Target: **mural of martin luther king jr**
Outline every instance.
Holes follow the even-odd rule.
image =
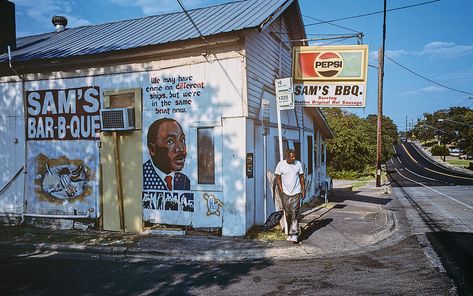
[[[150,126],[147,135],[147,146],[149,151],[150,159],[143,164],[143,190],[190,190],[190,181],[188,177],[180,172],[184,166],[187,152],[185,135],[181,126],[177,121],[171,118],[162,118],[153,122]]]

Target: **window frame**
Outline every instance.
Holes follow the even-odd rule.
[[[202,191],[223,192],[223,170],[222,166],[223,160],[223,132],[222,123],[219,121],[197,121],[190,124],[189,138],[194,140],[195,147],[188,147],[188,154],[189,160],[195,163],[195,167],[193,170],[191,181],[191,191]],[[199,184],[198,181],[198,136],[197,132],[198,128],[213,128],[214,144],[214,174],[215,184]]]

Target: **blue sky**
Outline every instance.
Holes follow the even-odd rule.
[[[383,113],[393,119],[400,130],[406,129],[406,115],[409,123],[421,118],[424,112],[431,112],[453,106],[473,107],[473,95],[473,29],[473,0],[442,0],[424,5],[387,12],[387,23],[386,55],[403,66],[435,82],[459,91],[451,90],[425,80],[409,72],[387,59],[385,63],[384,98]],[[52,31],[51,16],[56,15],[65,15],[69,21],[68,27],[96,24],[181,10],[176,0],[12,0],[16,5],[17,36],[30,35]],[[363,44],[369,45],[370,53],[369,65],[377,66],[377,52],[382,42],[382,13],[363,17],[352,18],[321,24],[319,20],[328,21],[383,11],[383,0],[299,0],[308,38],[315,38],[330,34],[345,35],[360,32],[364,33]],[[369,66],[367,101],[367,108],[349,109],[362,117],[377,112],[377,69]],[[182,0],[187,9],[231,1],[217,0]],[[427,2],[430,0],[388,0],[388,9],[397,8]],[[313,41],[312,44],[356,44],[356,38],[344,40]]]

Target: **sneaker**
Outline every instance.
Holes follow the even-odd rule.
[[[297,236],[289,235],[286,239],[286,241],[292,242],[294,243],[298,243],[298,238]]]

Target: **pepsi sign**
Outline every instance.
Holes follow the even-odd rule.
[[[338,82],[342,81],[361,82],[366,82],[368,49],[368,45],[353,45],[349,46],[312,46],[294,47],[293,56],[293,74],[294,80],[303,81],[331,81]]]

